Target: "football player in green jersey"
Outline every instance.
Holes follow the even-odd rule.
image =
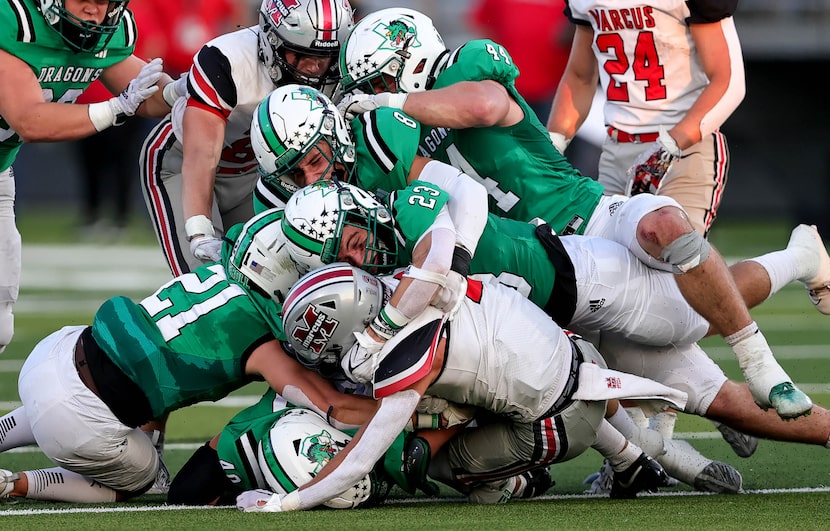
[[[0,495],[78,502],[116,502],[145,492],[156,478],[159,461],[153,442],[137,427],[169,412],[203,400],[216,400],[252,381],[263,379],[285,399],[326,416],[336,428],[356,428],[377,407],[372,399],[338,392],[333,385],[297,362],[280,345],[285,340],[279,299],[299,277],[295,264],[279,250],[280,213],[266,213],[241,226],[235,244],[224,246],[222,261],[204,265],[193,272],[171,280],[139,303],[122,296],[109,299],[97,310],[92,326],[67,326],[43,339],[27,358],[19,376],[19,391],[23,405],[0,419],[0,425],[8,427],[0,444],[0,451],[35,443],[55,464],[55,468],[17,473],[0,471]]]
[[[480,179],[491,195],[491,211],[523,221],[539,218],[548,221],[558,234],[594,234],[620,242],[650,267],[673,271],[685,299],[716,328],[735,352],[754,399],[763,408],[773,407],[783,419],[809,414],[813,401],[798,389],[774,357],[768,344],[751,316],[721,255],[694,229],[677,201],[644,193],[634,197],[604,196],[602,186],[572,169],[550,140],[548,132],[515,88],[514,79],[520,74],[507,50],[491,40],[473,40],[449,54],[429,18],[411,9],[393,8],[366,15],[354,28],[341,52],[344,91],[364,92],[346,96],[339,105],[347,118],[385,106],[399,109],[432,129],[423,133],[419,149],[425,154],[453,164],[472,177]],[[801,280],[811,289],[830,282],[830,259]],[[813,297],[814,304],[823,312],[823,306]],[[453,128],[452,134],[440,128]],[[817,232],[811,238],[820,242]]]
[[[135,21],[127,8],[128,0],[11,0],[0,4],[0,143],[0,247],[3,251],[0,255],[0,353],[10,343],[14,332],[12,307],[18,296],[21,261],[21,240],[14,221],[15,186],[12,165],[23,142],[50,142],[79,139],[118,124],[134,114],[151,117],[162,117],[168,113],[178,91],[184,91],[182,82],[174,83],[162,70],[161,59],[155,59],[147,63],[133,55],[137,35]],[[107,101],[88,105],[70,105],[98,77],[116,97]]]

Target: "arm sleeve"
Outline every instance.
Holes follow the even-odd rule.
[[[447,204],[448,212],[455,227],[457,243],[468,251],[472,257],[475,253],[476,247],[487,223],[488,209],[488,194],[484,186],[454,167],[438,161],[431,161],[425,165],[417,179],[437,185],[451,196]]]
[[[348,452],[344,460],[327,476],[317,483],[307,487],[302,487],[297,491],[299,495],[299,508],[304,510],[312,508],[325,502],[349,488],[370,472],[374,465],[384,454],[404,428],[419,403],[421,396],[416,390],[405,390],[382,399],[379,408],[371,420],[361,431],[358,437],[343,450]]]

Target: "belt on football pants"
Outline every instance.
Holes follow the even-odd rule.
[[[572,358],[567,381],[561,394],[550,408],[539,418],[546,418],[554,416],[565,410],[573,401],[572,397],[578,388],[579,366],[584,360],[583,355],[573,339],[567,337],[572,348]]]
[[[86,355],[84,351],[83,342],[83,333],[78,339],[75,347],[74,356],[74,362],[76,370],[81,381],[90,391],[98,397],[101,398],[100,393],[91,374],[89,366],[86,359]]]
[[[644,133],[632,134],[618,129],[610,125],[607,130],[608,136],[620,143],[647,143],[656,141],[659,136],[659,132],[649,133]]]

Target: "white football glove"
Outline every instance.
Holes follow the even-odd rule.
[[[193,238],[190,242],[190,249],[192,254],[198,259],[207,262],[217,261],[221,259],[222,240],[213,236],[199,236]]]
[[[467,278],[456,272],[451,270],[447,275],[446,285],[440,288],[436,293],[431,302],[432,305],[446,313],[449,320],[452,320],[466,297],[467,285]]]
[[[564,135],[560,133],[556,132],[549,132],[549,136],[551,141],[554,146],[559,152],[560,154],[564,155],[565,151],[570,143],[570,139],[566,139]]]
[[[446,428],[464,424],[472,420],[475,414],[475,408],[470,406],[465,406],[449,401],[446,409],[440,413],[441,419],[441,427]]]
[[[159,90],[157,83],[163,73],[162,58],[155,58],[144,66],[137,75],[120,95],[109,100],[111,106],[116,115],[116,125],[123,122],[123,118],[118,122],[118,115],[127,116],[133,116],[141,104]]]
[[[351,121],[354,117],[360,114],[378,109],[380,107],[389,107],[398,109],[402,109],[407,98],[407,93],[395,93],[384,92],[377,94],[354,93],[346,95],[337,106],[338,109],[347,121]]]
[[[282,512],[282,505],[280,495],[264,489],[253,490],[245,491],[236,497],[236,503],[237,509],[244,512]]]
[[[640,154],[632,167],[627,171],[628,181],[626,195],[632,196],[642,193],[656,193],[664,176],[669,170],[674,162],[682,156],[682,151],[665,128],[661,125],[658,138],[651,148]]]
[[[438,414],[445,410],[448,406],[449,402],[443,398],[427,395],[423,395],[421,400],[416,408],[416,412],[430,414]]]
[[[197,215],[187,219],[185,223],[185,231],[190,244],[191,253],[198,259],[206,262],[213,261],[217,261],[221,258],[222,240],[216,237],[214,228],[210,219],[203,215]]]
[[[371,382],[378,364],[378,354],[382,348],[385,342],[381,342],[376,340],[364,331],[359,333],[355,332],[356,343],[344,354],[341,360],[341,367],[348,379],[356,383],[364,383]]]
[[[187,88],[188,72],[184,72],[178,79],[166,85],[163,90],[163,97],[166,103],[172,108],[176,101],[180,97],[187,95]]]

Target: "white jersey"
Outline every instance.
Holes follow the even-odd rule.
[[[245,173],[256,169],[257,162],[251,147],[249,135],[253,113],[258,105],[275,87],[265,67],[258,58],[258,25],[216,37],[204,45],[194,58],[194,63],[189,73],[189,96],[178,100],[170,113],[176,138],[181,142],[182,120],[186,106],[195,106],[213,112],[226,120],[224,146],[216,175]]]
[[[703,70],[688,26],[688,22],[715,22],[731,17],[737,2],[732,0],[705,2],[681,0],[657,0],[650,3],[634,0],[569,0],[566,12],[573,23],[592,26],[594,34],[593,49],[597,58],[600,83],[606,98],[604,109],[605,124],[632,134],[655,132],[660,124],[669,128],[679,122],[692,106],[708,83],[708,78]],[[730,18],[729,25],[723,29],[737,36]]]
[[[422,326],[408,326],[390,341],[390,346],[404,342],[410,347],[413,340],[424,339],[424,349],[434,350],[443,332],[448,341],[443,369],[437,380],[430,385],[427,394],[441,397],[453,402],[475,406],[520,421],[531,421],[547,413],[567,387],[574,362],[573,344],[560,327],[547,315],[515,290],[498,284],[483,284],[471,278],[466,297],[454,319],[445,327],[438,310],[428,309],[427,313],[439,319],[428,318]],[[393,355],[383,360],[375,374],[374,395],[379,398],[388,395],[423,377],[423,371],[430,368],[433,357],[428,352],[424,355],[403,356]]]

